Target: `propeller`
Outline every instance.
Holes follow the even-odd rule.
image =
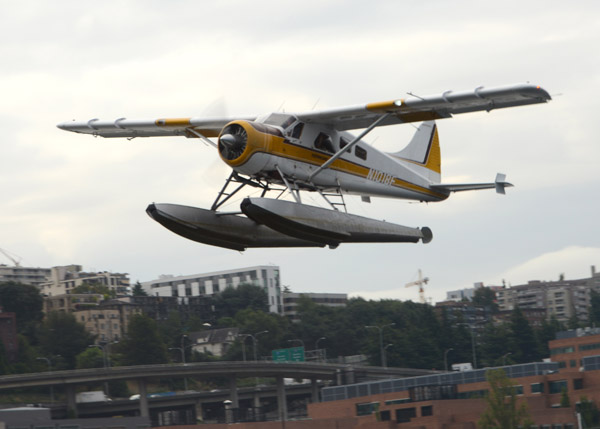
[[[234,160],[240,157],[246,148],[248,138],[246,130],[240,124],[230,124],[224,128],[219,139],[219,143],[218,145],[219,151],[222,157],[227,160]]]

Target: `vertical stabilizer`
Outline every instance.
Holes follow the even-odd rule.
[[[438,133],[436,124],[433,120],[421,123],[408,145],[402,151],[390,154],[395,157],[423,167],[439,175],[441,174],[441,159]]]

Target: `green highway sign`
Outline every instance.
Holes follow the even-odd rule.
[[[292,347],[294,348],[278,349],[272,351],[272,360],[275,362],[304,362],[305,358],[304,347]]]

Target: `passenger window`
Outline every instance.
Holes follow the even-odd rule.
[[[334,153],[335,151],[333,147],[333,143],[331,137],[324,133],[319,133],[319,134],[315,140],[314,145],[315,148],[324,151],[331,153]]]
[[[302,133],[304,125],[304,123],[300,122],[293,128],[292,134],[291,136],[296,139],[299,139]]]
[[[347,146],[350,143],[347,140],[342,137],[340,139],[339,145],[340,149],[341,149]],[[350,153],[351,151],[350,147],[346,152]]]
[[[365,160],[367,159],[367,152],[366,150],[359,146],[355,146],[355,155],[359,158]]]

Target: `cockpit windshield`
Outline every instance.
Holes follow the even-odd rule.
[[[263,123],[281,127],[284,130],[292,124],[297,121],[296,117],[292,115],[283,114],[279,113],[271,113]]]

